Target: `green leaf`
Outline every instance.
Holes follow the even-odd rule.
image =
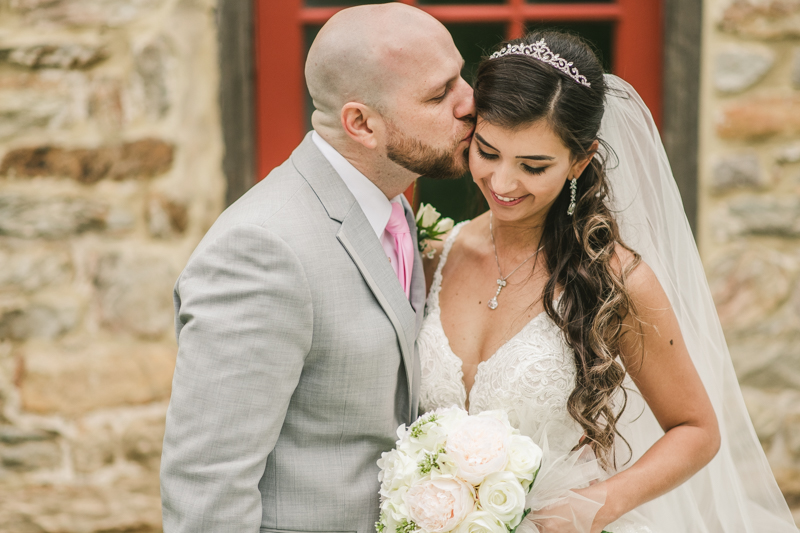
[[[421,418],[414,423],[410,429],[410,436],[413,438],[419,438],[422,434],[422,427],[426,424],[436,422],[438,419],[438,415],[432,413],[429,417],[425,418]]]
[[[439,458],[439,455],[445,453],[445,448],[440,448],[439,450],[433,453],[429,453],[425,450],[425,458],[419,462],[418,466],[421,474],[425,475],[429,473],[433,469],[439,470],[440,466],[438,462]]]
[[[412,521],[409,521],[405,519],[396,527],[396,533],[413,533],[418,530],[418,526]]]

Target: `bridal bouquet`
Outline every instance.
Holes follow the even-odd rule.
[[[534,481],[541,465],[542,451],[531,439],[512,427],[504,411],[487,411],[474,416],[454,407],[425,414],[409,427],[399,426],[396,448],[384,454],[378,462],[380,469],[381,516],[375,527],[379,533],[512,533],[530,510],[526,506],[526,496]]]

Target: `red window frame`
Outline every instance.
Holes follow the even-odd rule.
[[[256,103],[257,181],[266,176],[270,170],[284,161],[305,135],[303,59],[303,30],[306,25],[322,25],[341,8],[305,8],[302,0],[254,0],[255,29]],[[612,3],[549,4],[530,4],[523,0],[510,0],[504,5],[438,6],[419,6],[417,0],[399,0],[403,3],[418,7],[445,23],[474,22],[508,22],[508,38],[521,37],[526,22],[608,21],[615,24],[613,51],[614,73],[625,79],[634,86],[651,109],[657,124],[661,123],[663,44],[663,0],[617,0]]]

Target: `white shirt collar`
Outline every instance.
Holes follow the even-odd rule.
[[[400,194],[390,201],[376,185],[359,171],[315,131],[312,131],[312,140],[342,179],[355,198],[376,234],[380,239],[384,231],[391,215],[391,202],[400,202]]]

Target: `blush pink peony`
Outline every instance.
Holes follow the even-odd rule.
[[[473,490],[469,485],[460,480],[451,478],[438,478],[417,483],[412,486],[406,494],[404,499],[410,518],[422,529],[431,533],[442,533],[451,531],[463,521],[475,508],[475,499]]]
[[[446,453],[458,466],[458,477],[474,485],[480,484],[487,475],[491,473],[504,470],[508,460],[508,449],[511,430],[509,426],[496,418],[475,416],[468,418],[449,435],[446,445]]]

